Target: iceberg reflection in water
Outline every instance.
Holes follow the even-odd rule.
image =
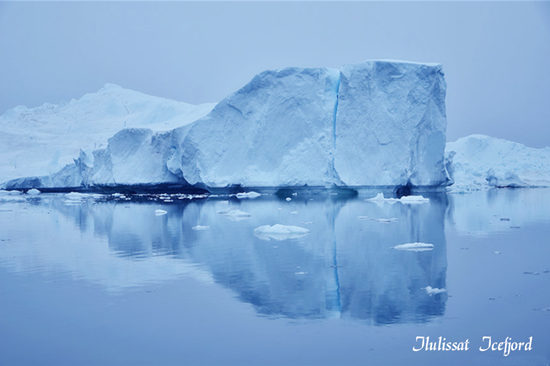
[[[70,205],[60,195],[44,195],[29,201],[28,205],[14,204],[13,210],[1,213],[12,223],[2,231],[12,240],[11,245],[5,245],[0,252],[0,265],[19,272],[36,272],[51,273],[64,271],[77,278],[101,285],[111,292],[178,278],[183,275],[194,277],[205,283],[218,283],[234,291],[241,301],[252,304],[258,313],[268,316],[300,319],[344,317],[382,324],[425,322],[444,313],[447,294],[443,292],[430,296],[425,288],[446,288],[446,245],[444,231],[444,220],[447,203],[445,195],[432,196],[429,204],[415,205],[372,203],[360,198],[341,198],[336,195],[300,195],[290,200],[275,196],[266,196],[253,200],[232,199],[225,201],[216,199],[188,200],[167,204],[159,202],[98,201],[92,198]],[[304,229],[299,235],[279,236],[277,241],[253,234],[258,227],[277,224],[293,226]],[[434,250],[420,252],[392,250],[397,245],[416,242],[431,243]],[[249,214],[236,221],[218,213],[237,211]],[[166,211],[164,215],[156,216],[159,209]],[[195,229],[209,226],[208,231]]]

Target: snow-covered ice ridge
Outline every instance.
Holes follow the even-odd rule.
[[[451,192],[464,192],[494,187],[550,187],[550,147],[540,149],[530,148],[518,143],[482,135],[472,135],[447,144],[446,149],[446,165],[454,184],[448,188]]]
[[[261,72],[246,85],[217,104],[211,112],[191,123],[161,132],[143,126],[123,129],[110,138],[106,147],[90,152],[82,149],[78,158],[58,172],[40,177],[15,180],[3,184],[7,188],[83,187],[128,186],[168,184],[206,188],[246,187],[339,186],[345,187],[388,186],[445,187],[450,180],[445,168],[444,159],[446,124],[445,101],[446,85],[441,66],[437,64],[425,64],[397,61],[366,61],[362,63],[342,66],[341,70],[326,68],[288,68]],[[113,100],[114,107],[126,108]]]

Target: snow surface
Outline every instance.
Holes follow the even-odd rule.
[[[464,192],[495,187],[550,187],[550,147],[540,149],[530,148],[518,143],[495,138],[483,135],[472,135],[447,144],[446,155],[448,170],[455,184],[447,188],[452,192]]]
[[[206,115],[214,107],[214,103],[194,105],[151,96],[119,87],[112,84],[107,84],[96,93],[87,94],[77,100],[63,101],[57,105],[48,103],[36,108],[28,108],[19,106],[5,112],[0,118],[0,131],[0,183],[10,179],[34,176],[43,176],[58,172],[64,165],[71,164],[84,150],[87,165],[93,165],[93,150],[107,147],[108,138],[124,128],[147,128],[157,131],[167,131],[190,123]]]
[[[174,183],[216,188],[237,185],[246,187],[301,186],[396,186],[408,184],[423,186],[446,186],[448,179],[444,164],[444,154],[446,121],[444,100],[446,86],[440,65],[390,61],[367,61],[353,65],[346,65],[341,70],[325,68],[287,68],[262,72],[246,85],[220,102],[204,117],[194,120],[208,112],[212,105],[196,106],[153,98],[110,85],[99,92],[59,106],[46,105],[32,111],[30,120],[39,115],[41,125],[70,128],[69,138],[65,135],[49,146],[44,158],[38,150],[26,155],[21,162],[8,158],[14,164],[6,178],[26,175],[30,178],[9,182],[8,188],[72,187],[105,186]],[[2,124],[18,125],[25,114],[18,107],[3,116]],[[20,129],[16,143],[3,152],[14,155],[25,135]],[[59,153],[61,160],[56,157],[57,145],[72,147]],[[24,174],[14,175],[14,170],[30,164]],[[42,161],[35,165],[38,155]]]

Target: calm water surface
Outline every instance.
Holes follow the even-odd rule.
[[[377,192],[364,192],[353,198],[336,195],[282,195],[240,200],[234,197],[198,199],[171,197],[172,202],[139,198],[69,199],[63,195],[41,195],[23,202],[0,202],[0,365],[549,365],[550,354],[550,189],[496,190],[461,195],[429,194],[430,203],[412,204],[365,201]],[[421,346],[416,337],[430,337],[430,341],[468,342],[468,351],[412,351]],[[532,336],[532,351],[479,351],[486,346],[485,336],[496,342],[526,342]],[[291,225],[309,229],[308,235],[254,235],[260,225]],[[392,249],[397,245],[417,242],[433,244],[433,250],[411,251]],[[238,210],[250,215],[230,215]],[[167,211],[158,217],[155,210]]]

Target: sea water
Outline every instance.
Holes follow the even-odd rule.
[[[462,194],[424,194],[430,202],[369,201],[377,192],[364,191],[357,195],[291,193],[240,199],[234,196],[196,197],[181,195],[134,196],[124,195],[92,197],[45,193],[19,202],[0,202],[0,365],[467,365],[548,365],[550,355],[550,189],[501,189]],[[298,234],[261,234],[256,228],[275,224],[303,228]]]

